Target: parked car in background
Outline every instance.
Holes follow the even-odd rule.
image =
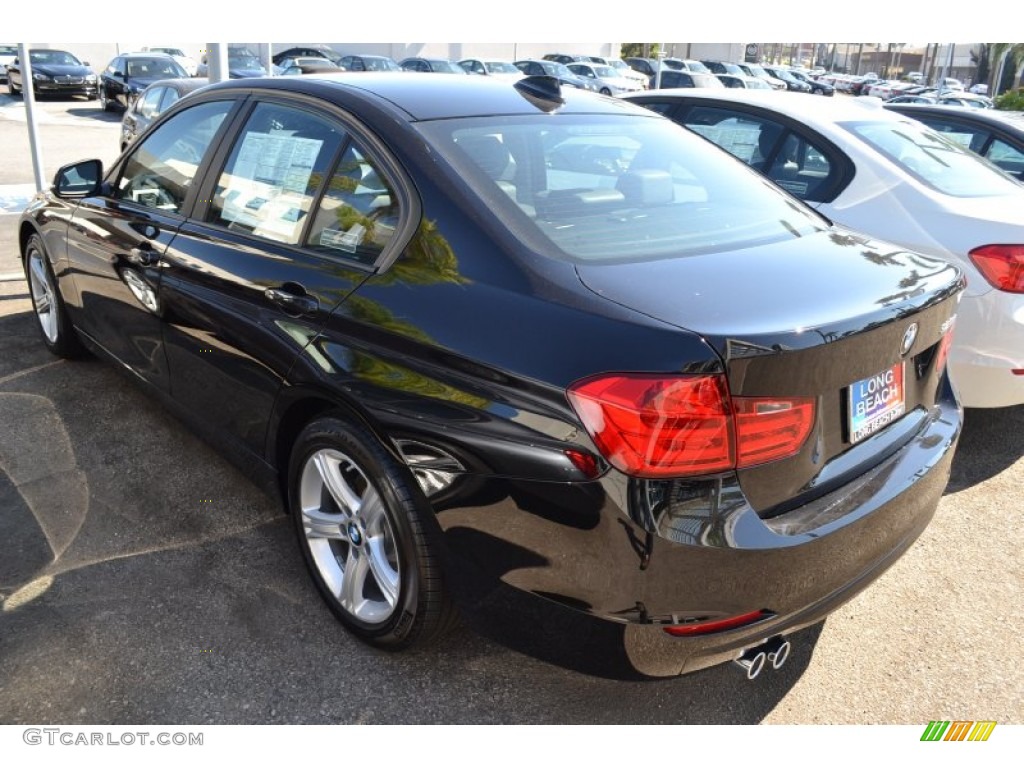
[[[465,59],[458,62],[465,70],[471,74],[496,77],[503,79],[515,81],[523,77],[523,73],[510,61],[496,60]]]
[[[716,74],[715,76],[728,88],[745,88],[765,90],[773,90],[772,86],[762,79],[746,75]]]
[[[338,63],[348,71],[358,72],[369,71],[401,71],[401,67],[392,59],[386,56],[364,55],[347,55],[341,57]]]
[[[950,360],[951,375],[965,404],[972,407],[999,407],[1024,404],[1024,215],[1024,186],[983,159],[926,126],[882,106],[878,101],[804,99],[794,94],[770,94],[729,89],[716,94],[696,91],[628,96],[629,100],[649,106],[722,147],[837,223],[906,248],[950,261],[967,273],[968,285],[959,309]],[[912,293],[913,282],[904,287]]]
[[[632,68],[621,58],[611,58],[607,60],[608,65],[613,67],[621,76],[632,80],[642,89],[647,89],[649,78]]]
[[[703,60],[701,63],[707,71],[716,74],[729,74],[742,76],[746,74],[737,64],[715,60]]]
[[[183,97],[208,84],[208,80],[197,78],[161,80],[147,87],[139,96],[131,107],[124,112],[119,142],[120,150],[125,151],[149,126],[155,119]]]
[[[187,78],[188,74],[170,55],[159,53],[139,53],[115,56],[100,75],[99,96],[101,108],[105,111],[115,108],[124,110],[131,106],[145,88],[157,81],[175,78]]]
[[[267,72],[258,55],[245,45],[227,45],[227,62],[229,79],[239,79],[265,76]],[[208,74],[208,57],[204,55],[199,67],[199,75],[205,78]]]
[[[18,49],[17,45],[0,44],[0,80],[7,81],[7,66],[14,62],[18,55]]]
[[[682,71],[693,72],[704,74],[714,74],[713,70],[707,66],[704,62],[696,60],[675,58],[676,57],[667,57],[661,60],[665,65],[671,69]]]
[[[657,76],[650,78],[649,89],[701,88],[722,89],[726,87],[722,81],[712,74],[670,70],[663,70],[659,79]]]
[[[994,110],[978,110],[939,105],[910,105],[887,102],[885,108],[921,122],[944,137],[952,140],[982,156],[1019,180],[1024,181],[1024,114]]]
[[[766,72],[785,83],[788,91],[804,93],[811,93],[811,86],[804,82],[796,78],[786,69],[780,66],[768,65],[762,65]]]
[[[581,77],[573,73],[563,64],[548,60],[521,60],[513,63],[517,68],[527,76],[544,76],[556,78],[563,85],[567,85],[577,89],[587,90],[597,92],[598,88],[595,82]]]
[[[566,633],[580,626],[629,643],[621,657],[646,673],[673,676],[737,659],[749,678],[786,662],[793,633],[824,618],[875,581],[925,530],[945,489],[962,418],[943,363],[963,276],[954,266],[840,229],[698,137],[630,103],[524,80],[514,84],[481,77],[414,78],[398,73],[372,73],[353,78],[277,78],[213,84],[172,107],[108,170],[97,159],[68,165],[20,217],[18,238],[42,345],[63,358],[87,348],[121,368],[281,497],[313,584],[340,622],[358,639],[391,652],[424,645],[450,628],[456,598],[474,603],[500,589],[502,609],[531,622],[537,603],[566,614]]]
[[[286,49],[276,54],[272,58],[272,62],[279,66],[283,66],[282,62],[288,59],[305,58],[320,58],[328,60],[337,65],[341,65],[340,63],[343,56],[326,45],[311,45],[309,46],[297,46]]]
[[[906,94],[892,97],[885,100],[885,104],[933,104],[937,103],[937,99],[934,95],[916,94]]]
[[[35,95],[82,95],[94,100],[98,94],[97,77],[90,67],[88,62],[82,62],[70,52],[56,49],[30,49],[29,53],[33,76],[33,91]],[[21,93],[25,86],[18,57],[7,68],[8,91],[12,96]]]
[[[833,85],[827,83],[812,77],[808,73],[794,69],[790,69],[789,72],[792,76],[810,86],[812,93],[830,97],[835,95],[835,89]]]
[[[758,64],[752,63],[739,62],[738,65],[743,72],[749,76],[756,77],[765,81],[775,90],[787,90],[786,82],[772,76],[762,67]]]
[[[284,59],[276,66],[281,70],[278,74],[287,76],[292,75],[315,74],[327,74],[345,72],[344,68],[327,59],[318,57],[297,57]]]
[[[441,59],[414,57],[402,59],[399,63],[400,68],[407,71],[430,73],[452,74],[467,75],[467,71],[460,66],[456,62],[445,59]]]
[[[977,83],[972,85],[967,89],[969,93],[981,95],[988,95],[989,88],[987,84],[983,83]]]
[[[160,46],[150,46],[142,48],[142,52],[162,53],[171,56],[185,71],[188,77],[195,77],[198,75],[199,63],[194,59],[186,55],[180,48]]]
[[[592,58],[586,55],[578,54],[550,53],[543,56],[542,59],[546,61],[550,61],[567,65],[576,62],[583,62],[590,61]]]
[[[994,109],[994,102],[987,97],[980,95],[970,94],[966,92],[961,92],[954,95],[944,95],[938,98],[938,104],[943,105],[966,107],[977,109]]]
[[[566,65],[571,72],[581,78],[594,83],[597,91],[605,95],[618,95],[643,90],[634,80],[621,76],[617,70],[610,66],[591,63],[577,62]]]
[[[649,78],[654,76],[659,67],[658,59],[638,57],[627,57],[624,60],[631,68]],[[671,68],[661,65],[662,70]]]

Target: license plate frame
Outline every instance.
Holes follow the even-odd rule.
[[[856,444],[876,433],[906,413],[905,361],[902,361],[879,373],[849,384],[847,397],[848,413],[847,425],[851,444]]]

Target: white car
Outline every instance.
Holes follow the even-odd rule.
[[[623,76],[614,68],[608,65],[603,65],[595,63],[579,62],[574,62],[567,65],[568,69],[575,75],[596,85],[599,92],[606,95],[620,95],[626,93],[641,91],[642,87],[633,80]]]
[[[836,223],[878,239],[954,262],[964,270],[968,284],[962,299],[949,360],[951,375],[965,407],[1002,407],[1024,403],[1024,186],[981,158],[916,121],[885,109],[874,99],[808,99],[798,94],[727,90],[710,93],[681,89],[625,97],[650,107],[721,146]],[[913,295],[914,284],[893,284],[893,296]]]
[[[641,73],[633,69],[621,58],[607,58],[605,60],[609,66],[613,67],[620,75],[632,81],[642,90],[648,87],[649,78]]]
[[[199,63],[195,60],[185,54],[180,48],[170,47],[151,46],[142,48],[143,52],[153,52],[164,53],[171,56],[187,73],[189,77],[196,77],[198,73]]]
[[[524,74],[511,61],[495,60],[465,59],[458,62],[461,67],[471,74],[495,77],[513,82],[523,78]]]

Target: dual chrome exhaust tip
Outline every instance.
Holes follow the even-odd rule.
[[[762,645],[745,651],[734,663],[744,669],[748,680],[754,680],[765,668],[766,664],[770,664],[773,669],[778,670],[783,666],[788,658],[791,648],[790,642],[779,637],[770,640]]]

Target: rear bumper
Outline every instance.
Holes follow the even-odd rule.
[[[497,580],[599,618],[625,625],[626,650],[638,671],[654,675],[679,675],[729,660],[770,637],[790,633],[819,621],[865,588],[910,547],[931,520],[946,485],[961,424],[961,410],[947,385],[942,403],[929,411],[919,431],[901,448],[866,473],[806,505],[769,520],[760,519],[737,489],[723,482],[714,512],[701,517],[682,504],[685,514],[671,527],[671,539],[637,522],[654,507],[663,516],[682,491],[612,475],[592,484],[566,485],[489,480],[477,482],[465,497],[456,491],[436,512],[450,552],[453,583],[465,585]],[[761,610],[770,611],[770,617],[750,626],[694,637],[672,637],[663,630],[667,624],[735,616]]]
[[[1024,404],[1024,375],[1013,374],[1013,370],[1024,370],[1024,295],[992,290],[980,296],[964,295],[959,310],[949,361],[950,373],[963,405],[967,407],[1004,407]]]

